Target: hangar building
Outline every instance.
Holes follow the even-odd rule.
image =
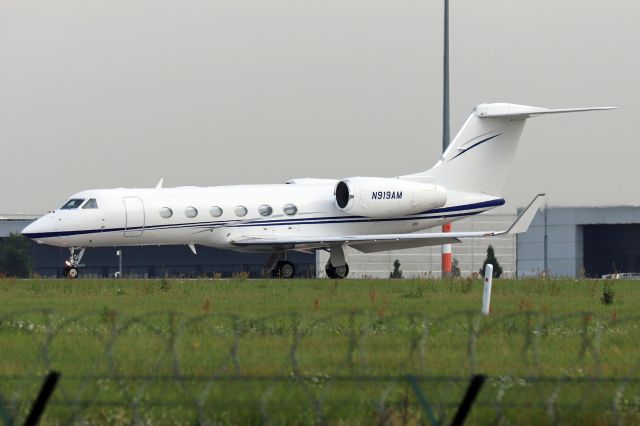
[[[547,270],[550,276],[579,277],[600,277],[605,274],[614,273],[640,273],[640,207],[626,206],[616,207],[552,207],[538,212],[527,233],[519,235],[517,239],[517,266],[518,276],[527,276],[538,275]]]

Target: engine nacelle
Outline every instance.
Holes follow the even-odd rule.
[[[441,186],[433,184],[423,183],[391,178],[354,177],[341,180],[336,185],[334,191],[335,200],[338,207],[343,211],[350,214],[361,216],[378,218],[402,216],[419,213],[444,206],[447,200],[446,190]]]

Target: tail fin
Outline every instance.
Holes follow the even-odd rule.
[[[468,192],[485,193],[498,196],[502,195],[503,189],[526,119],[539,115],[596,110],[614,109],[616,107],[608,107],[565,109],[550,109],[503,103],[481,104],[476,107],[448,148],[433,168],[425,172],[401,177],[407,179],[432,181],[449,189]]]

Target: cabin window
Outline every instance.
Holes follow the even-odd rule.
[[[283,208],[284,213],[287,215],[295,215],[297,212],[297,207],[293,204],[286,204]]]
[[[189,206],[185,208],[185,215],[189,218],[193,218],[197,216],[198,215],[198,211],[195,207],[191,206]]]
[[[217,206],[214,206],[209,209],[209,212],[212,217],[219,217],[221,216],[223,212],[222,208],[221,208]]]
[[[258,210],[261,216],[269,216],[272,214],[273,210],[271,206],[264,204],[259,207]]]
[[[82,209],[97,209],[98,207],[98,205],[96,199],[90,199],[83,205]]]
[[[173,213],[172,209],[171,209],[168,207],[164,207],[160,209],[159,213],[162,218],[168,218],[172,217]]]
[[[246,207],[240,205],[235,208],[235,214],[239,217],[243,217],[247,215],[247,211],[248,212]]]
[[[75,209],[79,207],[84,201],[84,199],[71,199],[65,203],[61,208],[62,209]]]

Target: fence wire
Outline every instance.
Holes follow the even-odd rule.
[[[47,309],[0,313],[0,422],[18,425],[25,419],[46,373],[53,370],[63,373],[42,420],[43,424],[446,424],[452,420],[474,373],[489,376],[471,411],[468,424],[637,424],[640,420],[640,318],[599,317],[587,312],[553,317],[542,312],[524,311],[497,318],[481,316],[474,312],[459,312],[436,318],[424,313],[386,315],[381,311],[351,311],[333,315],[289,313],[256,318],[242,313],[193,315],[167,311],[128,316],[107,308],[69,318]]]

